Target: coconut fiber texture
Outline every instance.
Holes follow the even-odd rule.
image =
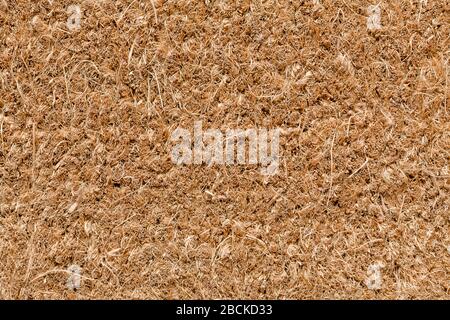
[[[449,56],[450,4],[448,0],[406,0],[373,2],[361,0],[255,0],[227,1],[145,0],[0,0],[0,298],[9,299],[201,299],[212,298],[269,299],[449,299],[450,284],[449,149],[450,144],[449,87]],[[204,129],[253,128],[281,128],[279,173],[272,176],[261,175],[259,165],[175,165],[171,159],[171,134],[178,126],[192,130],[195,121],[202,121]],[[368,9],[378,3],[379,19]]]

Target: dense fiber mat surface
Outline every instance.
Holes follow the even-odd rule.
[[[100,0],[96,1],[0,0],[0,299],[122,299],[233,298],[310,299],[314,298],[389,299],[448,299],[450,287],[450,172],[449,57],[450,3],[446,0],[363,1],[359,0],[162,1]],[[178,126],[191,130],[199,120],[205,129],[254,128],[281,129],[279,173],[270,176],[261,174],[259,164],[213,165],[176,165],[171,158],[171,135]]]

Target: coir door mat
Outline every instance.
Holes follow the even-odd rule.
[[[0,0],[0,297],[4,299],[198,299],[217,298],[252,299],[448,299],[450,274],[449,155],[450,146],[449,87],[450,2],[446,0],[353,1],[349,0],[136,1],[126,0]]]

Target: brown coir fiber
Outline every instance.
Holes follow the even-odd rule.
[[[374,2],[361,0],[280,1],[90,0],[0,0],[0,298],[13,299],[156,299],[200,298],[307,299],[317,298],[386,299],[449,299],[450,279],[449,154],[450,139],[449,94],[449,56],[450,4],[448,0],[407,0]],[[279,175],[263,177],[256,166],[177,166],[170,161],[170,134],[177,126],[192,128],[194,121],[203,121],[204,127],[221,129],[258,127],[286,129],[280,144],[281,161]],[[381,29],[367,29],[368,6],[379,3],[381,11]],[[71,31],[67,25],[69,5],[79,5],[82,13],[80,29]],[[376,288],[369,286],[375,264],[382,280]],[[79,278],[69,270],[80,270]]]

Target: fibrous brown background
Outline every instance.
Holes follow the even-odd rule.
[[[448,78],[450,7],[448,0],[380,1],[382,30],[367,31],[367,7],[375,2],[358,0],[286,1],[174,1],[114,1],[0,0],[0,297],[6,299],[83,299],[270,298],[274,299],[329,298],[449,299],[450,271],[449,162],[450,130]],[[202,120],[204,128],[292,128],[282,136],[280,147],[282,159],[279,175],[263,177],[256,166],[176,166],[170,161],[170,134],[177,126],[192,128],[193,122]],[[78,5],[82,8],[81,30],[71,31],[66,27],[68,5]],[[382,264],[382,287],[372,291],[366,284],[369,265]],[[82,267],[81,287],[75,291],[67,289],[68,268],[73,264]]]

